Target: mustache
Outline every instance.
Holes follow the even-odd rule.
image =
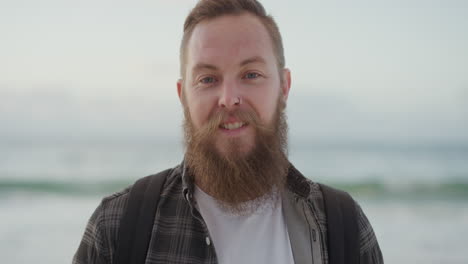
[[[264,130],[269,128],[261,124],[260,119],[256,112],[252,110],[248,109],[239,109],[228,111],[230,110],[221,109],[212,114],[207,123],[200,129],[199,133],[206,135],[208,135],[216,132],[219,128],[226,120],[230,118],[234,118],[252,127],[257,130]]]

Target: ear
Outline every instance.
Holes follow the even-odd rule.
[[[291,73],[289,69],[288,68],[284,68],[282,71],[282,82],[281,84],[282,94],[284,102],[286,102],[288,98],[289,93],[291,86]]]
[[[182,79],[178,79],[177,84],[177,91],[180,102],[182,103],[182,99],[183,85],[183,81]]]

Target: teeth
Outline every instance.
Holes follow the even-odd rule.
[[[231,123],[223,124],[222,127],[229,130],[237,129],[243,126],[245,124],[242,122],[237,122],[235,123]]]

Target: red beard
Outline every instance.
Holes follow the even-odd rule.
[[[257,114],[251,110],[238,110],[231,112],[223,110],[215,113],[205,125],[199,129],[194,128],[188,109],[184,108],[185,119],[184,124],[186,151],[185,161],[190,173],[194,178],[195,182],[200,188],[213,197],[225,208],[234,213],[243,213],[247,210],[252,211],[269,202],[274,202],[284,188],[289,164],[287,157],[287,125],[284,111],[285,107],[283,101],[279,98],[275,115],[271,124],[267,126],[261,124]],[[230,140],[226,146],[229,151],[222,154],[217,148],[214,140],[221,124],[228,116],[233,116],[252,127],[255,133],[253,147],[246,153],[242,153],[239,146],[239,139]],[[248,201],[253,201],[248,203],[248,208],[245,207]]]

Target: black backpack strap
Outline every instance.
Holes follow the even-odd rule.
[[[120,225],[118,233],[117,249],[114,256],[113,264],[143,264],[145,260],[152,232],[152,229],[162,187],[171,170],[169,169],[157,174],[148,176],[140,179],[135,183],[131,189],[126,208],[123,216],[120,221]]]
[[[326,185],[320,184],[323,195],[327,220],[329,264],[358,264],[360,252],[358,232],[358,228],[356,206],[354,201],[348,193],[335,189]]]

